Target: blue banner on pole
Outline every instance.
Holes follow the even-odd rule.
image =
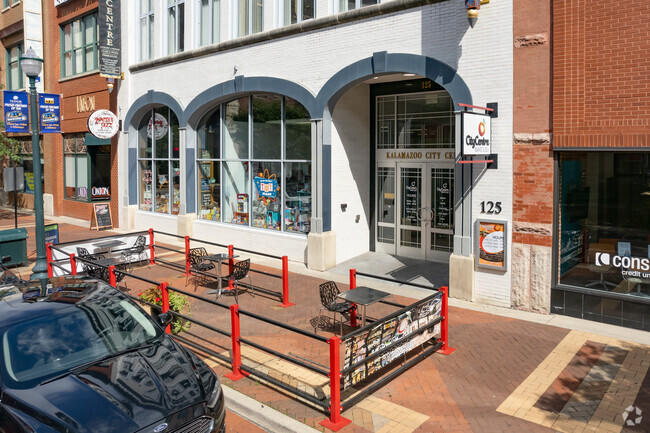
[[[28,93],[22,92],[4,91],[5,132],[29,133],[29,116]]]
[[[61,133],[60,108],[60,96],[57,94],[49,94],[41,93],[39,96],[39,107],[40,129],[41,133]]]

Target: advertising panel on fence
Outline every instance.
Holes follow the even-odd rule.
[[[29,115],[28,94],[25,92],[20,92],[4,91],[5,130],[6,132],[29,133]]]
[[[476,258],[478,267],[505,270],[507,269],[507,258],[506,254],[507,236],[507,221],[502,221],[481,219],[476,221],[476,228],[477,232],[475,237],[477,242],[476,249],[479,253]]]
[[[39,109],[40,129],[41,133],[61,133],[60,108],[60,96],[57,94],[47,94],[41,93],[39,96]]]
[[[418,334],[412,335],[419,329],[429,326],[441,317],[442,292],[416,304],[398,316],[373,323],[373,327],[369,331],[343,339],[345,354],[344,369],[367,358],[397,342],[403,341],[376,358],[362,364],[344,377],[344,389],[356,384],[377,372],[401,356],[431,339],[440,333],[440,323]]]

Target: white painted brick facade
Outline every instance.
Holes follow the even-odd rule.
[[[481,8],[475,29],[469,28],[462,0],[451,0],[436,4],[415,8],[265,42],[126,74],[126,92],[120,92],[119,104],[122,117],[135,100],[151,89],[174,96],[184,108],[201,92],[212,86],[234,79],[234,64],[238,67],[237,75],[274,77],[296,82],[316,95],[327,80],[346,66],[379,52],[416,54],[436,59],[453,67],[469,86],[475,106],[498,101],[499,117],[492,122],[493,152],[499,154],[499,169],[486,171],[475,182],[472,195],[473,220],[480,216],[480,201],[500,201],[503,211],[496,218],[512,221],[512,169],[513,51],[512,0],[493,1]],[[332,228],[337,234],[337,264],[369,249],[369,165],[367,161],[370,129],[368,86],[361,85],[342,96],[333,114],[332,137]],[[236,233],[243,247],[258,248],[273,254],[293,248],[292,260],[304,260],[306,238],[212,224],[196,221],[194,225],[195,232],[208,233],[216,239],[227,233]],[[510,306],[510,273],[476,270],[475,298],[478,302]],[[229,2],[222,1],[222,41],[231,35],[229,28],[234,21]],[[137,25],[133,3],[129,2],[128,24],[123,30],[123,40],[131,40]],[[277,23],[277,3],[265,1],[265,27]],[[334,4],[331,0],[318,0],[316,9],[318,18],[331,12]],[[135,61],[134,44],[124,44],[125,57],[131,65]],[[136,218],[138,228],[148,227],[152,218],[139,212]],[[121,176],[120,204],[127,190],[126,176]],[[162,20],[157,20],[157,38],[163,33]],[[122,153],[120,167],[126,167],[126,155]],[[509,230],[507,250],[511,250],[511,234]],[[348,203],[346,212],[341,211],[340,203]],[[186,28],[191,28],[191,17],[187,17]],[[475,174],[482,168],[475,165]]]

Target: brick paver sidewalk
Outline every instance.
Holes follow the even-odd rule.
[[[352,408],[344,408],[343,416],[352,420],[343,432],[593,432],[650,432],[650,350],[648,346],[550,326],[453,307],[450,311],[450,345],[458,349],[449,356],[433,354]],[[291,300],[297,304],[289,308],[280,308],[276,297],[259,293],[254,297],[244,294],[240,296],[240,308],[313,332],[312,324],[319,313],[318,285],[322,280],[294,273],[290,276]],[[224,384],[317,430],[326,431],[319,423],[327,416],[311,405],[250,377],[234,382],[223,376],[229,371],[228,366],[206,353],[205,358],[221,376]],[[242,337],[283,353],[304,359],[326,370],[329,361],[327,344],[295,334],[242,315]],[[244,363],[320,398],[329,395],[328,379],[248,346],[244,346]],[[199,301],[192,301],[191,317],[227,331],[231,330],[229,310]],[[163,265],[139,268],[136,273],[152,280],[169,282],[173,286],[194,293],[194,284],[177,270]],[[199,342],[214,352],[230,356],[230,340],[195,324],[182,338]],[[60,225],[62,241],[105,235],[75,226]],[[264,275],[252,273],[253,283],[279,293],[281,289],[280,281]],[[373,305],[367,309],[371,318],[390,313],[392,306]],[[147,288],[148,284],[126,278],[127,290],[134,294]],[[232,297],[222,296],[218,301],[230,305],[235,301]],[[413,301],[394,295],[392,299],[405,304]],[[253,262],[253,268],[278,273],[277,269],[263,268]],[[196,293],[205,295],[209,289],[199,286]],[[166,258],[173,260],[181,258],[167,252]],[[329,332],[321,330],[320,335],[331,336]]]

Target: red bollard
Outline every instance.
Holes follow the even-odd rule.
[[[185,276],[189,276],[190,274],[190,260],[189,256],[190,252],[190,237],[185,235]]]
[[[230,306],[231,316],[231,326],[232,348],[232,372],[225,375],[225,376],[234,381],[240,380],[241,379],[248,375],[248,373],[242,372],[240,368],[241,366],[241,357],[240,334],[239,307],[236,303]]]
[[[116,266],[112,265],[108,267],[109,273],[109,284],[114,287],[118,286],[117,285],[117,280],[115,272],[115,267]]]
[[[52,260],[53,260],[51,247],[54,244],[50,243],[46,243],[46,251],[47,269],[48,277],[51,278],[53,277],[53,271]]]
[[[71,252],[70,257],[71,275],[77,275],[77,267],[76,258],[74,253],[72,253]]]
[[[329,406],[330,417],[320,422],[319,424],[333,431],[338,431],[350,423],[352,421],[341,416],[342,409],[340,405],[340,384],[341,380],[340,367],[340,337],[334,336],[329,339],[328,343],[330,346],[330,389],[331,393],[330,398],[330,408]]]
[[[289,302],[289,281],[288,260],[288,256],[282,256],[282,284],[283,288],[282,297],[282,303],[277,305],[283,307],[290,307],[296,304]]]
[[[229,259],[229,275],[233,274],[234,260],[232,257],[234,254],[234,246],[232,245],[228,245],[228,256],[232,258]]]
[[[150,265],[154,265],[155,264],[154,243],[154,232],[153,228],[151,228],[147,231],[149,232],[150,250],[150,262],[149,260]]]
[[[356,269],[350,269],[349,273],[350,275],[350,290],[352,290],[356,288]],[[350,312],[350,324],[353,328],[358,326],[357,315],[357,310],[356,308]]]
[[[163,281],[160,285],[162,301],[162,312],[164,313],[168,311],[169,309],[169,302],[168,283]],[[171,328],[169,324],[164,331],[168,334],[172,333],[171,332]]]
[[[457,349],[448,346],[448,322],[449,318],[448,313],[448,286],[443,286],[440,290],[442,291],[443,295],[442,299],[441,314],[443,318],[441,325],[441,338],[443,345],[438,351],[440,353],[445,355],[449,355]]]

